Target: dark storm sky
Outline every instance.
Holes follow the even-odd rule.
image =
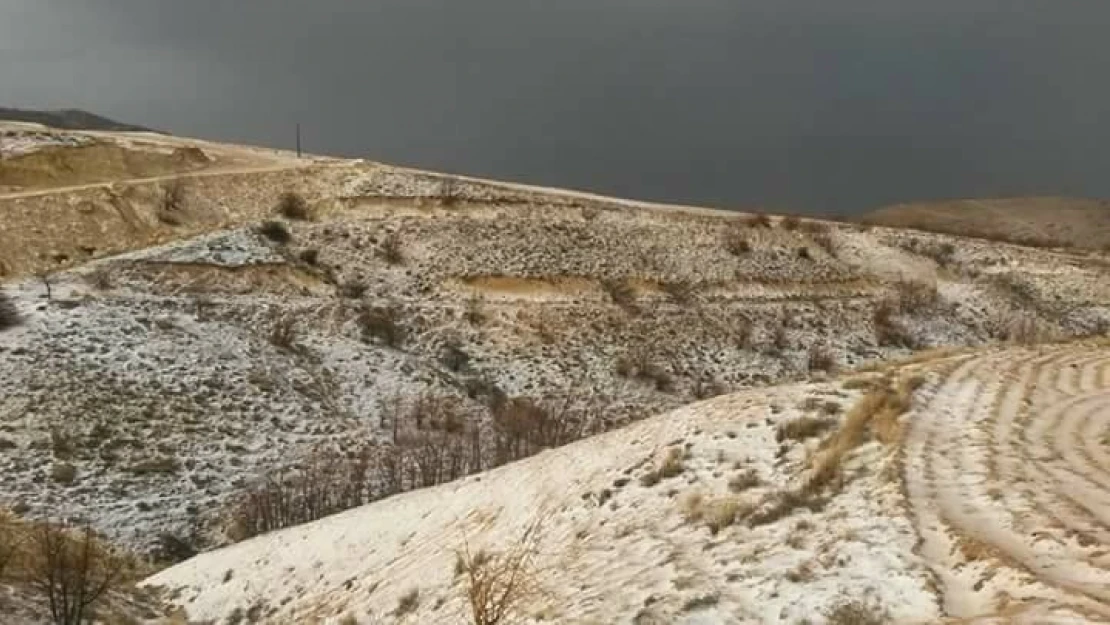
[[[1034,194],[1110,196],[1110,35],[1110,2],[1097,0],[149,0],[0,0],[0,105],[39,108],[77,107],[180,134],[272,145],[291,145],[293,122],[301,120],[310,150],[637,197],[731,206],[760,205],[809,211],[863,209],[888,202],[924,198]]]

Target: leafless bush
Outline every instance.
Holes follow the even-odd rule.
[[[838,252],[835,240],[831,234],[826,232],[814,233],[811,238],[815,244],[826,252],[831,257],[835,258],[838,256]]]
[[[921,313],[934,307],[941,300],[936,284],[917,281],[901,281],[895,284],[895,296],[899,311],[903,313]]]
[[[722,236],[722,241],[725,248],[731,255],[739,257],[746,255],[751,252],[752,246],[747,234],[739,227],[732,226],[726,229]]]
[[[308,203],[302,195],[292,191],[286,191],[279,198],[276,212],[289,219],[298,220],[310,220],[311,214]]]
[[[812,346],[808,353],[807,363],[809,371],[817,371],[832,372],[836,367],[836,361],[835,357],[827,347],[819,346]]]
[[[877,303],[872,314],[872,319],[876,340],[879,346],[900,346],[910,348],[917,348],[919,343],[914,335],[910,332],[909,328],[895,318],[899,311],[900,305],[896,300],[884,299]]]
[[[403,243],[400,236],[397,232],[391,232],[385,236],[381,243],[377,254],[388,263],[394,265],[400,264],[404,262],[403,247]]]
[[[398,618],[411,613],[419,606],[420,598],[419,588],[413,588],[400,597],[396,608],[393,613]]]
[[[542,594],[534,564],[541,532],[541,523],[538,519],[527,527],[518,541],[503,553],[491,554],[484,551],[472,553],[466,541],[457,556],[456,567],[464,577],[462,591],[469,606],[473,625],[501,625],[519,616],[524,608]]]
[[[22,323],[22,318],[15,303],[8,294],[0,290],[0,332],[17,326]]]
[[[636,310],[636,294],[634,289],[627,281],[614,279],[607,279],[602,282],[602,286],[613,302],[615,304],[627,311],[632,311]]]
[[[338,286],[338,292],[340,297],[348,299],[361,299],[367,290],[367,286],[363,283],[358,281],[349,281]]]
[[[779,225],[783,229],[789,231],[794,231],[799,229],[801,222],[799,218],[795,216],[787,216],[782,218]]]
[[[279,314],[272,318],[268,339],[271,344],[280,349],[290,351],[294,351],[297,336],[296,323],[293,315],[283,314]]]
[[[363,341],[368,342],[377,341],[389,347],[398,348],[404,341],[405,333],[399,322],[401,314],[400,308],[395,305],[383,306],[373,306],[367,305],[361,311],[356,321],[361,330]]]
[[[461,197],[459,186],[456,179],[448,177],[440,178],[438,192],[438,200],[441,205],[445,207],[453,207],[458,203]]]
[[[84,276],[86,283],[94,289],[103,291],[113,288],[114,283],[112,275],[108,269],[104,267],[97,267]]]
[[[499,465],[532,455],[540,450],[563,445],[583,437],[586,424],[582,416],[570,410],[570,398],[540,402],[520,397],[510,399],[495,406],[492,411],[493,455],[494,463]]]
[[[17,536],[17,529],[15,521],[7,517],[4,513],[0,513],[0,584],[4,581],[8,566],[12,563],[15,558],[19,544]]]
[[[94,620],[96,607],[106,598],[107,594],[123,582],[128,570],[128,560],[96,537],[90,527],[74,531],[56,524],[42,523],[31,532],[27,565],[30,586],[47,598],[53,622],[57,625],[79,625]]]
[[[770,228],[772,224],[770,217],[762,213],[755,213],[744,218],[742,222],[750,228]]]
[[[315,248],[309,248],[301,251],[298,255],[299,259],[306,264],[316,266],[319,260],[319,250]]]
[[[468,299],[463,315],[465,320],[470,324],[474,326],[480,326],[486,321],[487,315],[484,310],[482,299],[476,295]]]
[[[684,305],[691,303],[693,301],[695,294],[694,286],[688,281],[684,280],[675,280],[677,281],[662,282],[661,287],[671,301],[677,304]]]
[[[187,188],[185,182],[178,177],[161,186],[161,193],[156,212],[156,217],[162,222],[171,226],[176,226],[182,224],[187,197]]]
[[[1026,311],[1010,311],[1001,311],[994,314],[988,322],[988,328],[992,336],[996,339],[1026,345],[1036,344],[1048,340],[1052,334],[1045,328],[1035,314]]]
[[[285,224],[279,221],[269,220],[264,222],[258,227],[257,231],[260,235],[280,245],[288,244],[292,239],[292,236]]]

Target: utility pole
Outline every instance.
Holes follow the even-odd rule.
[[[299,122],[296,125],[296,143],[297,157],[301,158],[302,154],[301,141],[301,126]]]

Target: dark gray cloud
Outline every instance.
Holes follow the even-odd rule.
[[[738,206],[757,204],[804,210],[852,210],[907,199],[1039,193],[1110,197],[1110,125],[1099,122],[1110,106],[1110,83],[1104,79],[1104,26],[1110,22],[1110,4],[1085,0],[682,0],[236,0],[0,0],[0,105],[39,107],[78,106],[127,121],[192,135],[288,146],[295,121],[303,122],[309,148],[323,152],[649,198]]]

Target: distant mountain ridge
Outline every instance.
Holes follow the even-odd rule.
[[[123,123],[82,110],[76,109],[44,110],[29,110],[0,107],[0,120],[36,123],[60,129],[79,130],[159,132],[145,127]]]

